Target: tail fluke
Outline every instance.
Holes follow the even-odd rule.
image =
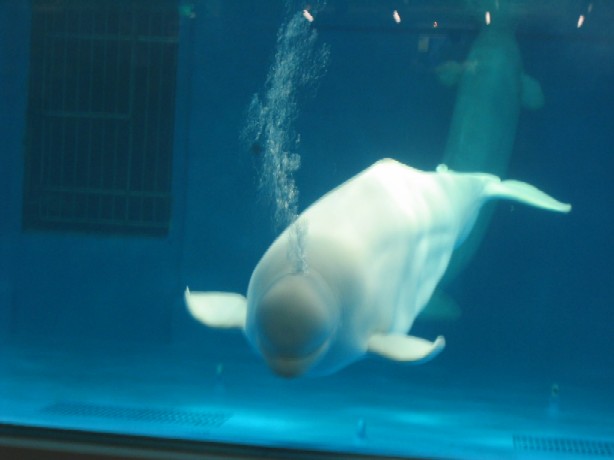
[[[492,181],[487,184],[485,192],[486,196],[490,198],[503,198],[517,201],[539,208],[552,211],[566,213],[571,210],[571,205],[566,203],[561,202],[552,197],[533,186],[524,182],[512,180],[506,180],[504,181]]]

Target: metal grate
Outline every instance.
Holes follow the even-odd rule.
[[[50,405],[42,409],[42,413],[62,416],[96,418],[123,420],[125,421],[189,425],[197,427],[218,428],[231,418],[230,413],[214,412],[203,412],[176,410],[141,408],[64,402],[63,402]]]
[[[178,0],[33,0],[28,114],[25,159],[23,229],[32,229],[163,235],[168,232],[171,213],[171,174],[178,37]]]
[[[600,457],[614,457],[614,443],[589,440],[562,438],[546,437],[524,436],[515,435],[513,439],[515,450],[548,453],[566,454],[587,456]]]

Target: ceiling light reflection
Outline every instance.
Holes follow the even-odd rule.
[[[581,28],[583,24],[585,19],[584,15],[580,15],[578,19],[577,26],[577,28]]]
[[[314,18],[308,10],[303,10],[303,15],[306,20],[310,22],[310,23],[314,21]]]

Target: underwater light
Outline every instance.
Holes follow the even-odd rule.
[[[584,22],[585,17],[583,16],[585,15],[580,15],[578,19],[577,26],[577,28],[581,28]]]
[[[486,11],[485,16],[485,23],[486,25],[490,25],[491,21],[491,16],[489,11]]]
[[[394,10],[393,13],[393,18],[396,23],[400,23],[401,22],[401,18],[397,10]]]

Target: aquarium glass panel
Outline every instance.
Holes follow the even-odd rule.
[[[614,458],[614,279],[612,275],[614,212],[614,1],[603,0],[0,0],[0,423],[0,458],[22,458],[2,449],[21,440],[73,453],[85,444],[100,455],[109,446],[133,449],[131,459],[180,451],[185,458],[373,458],[507,460]]]

